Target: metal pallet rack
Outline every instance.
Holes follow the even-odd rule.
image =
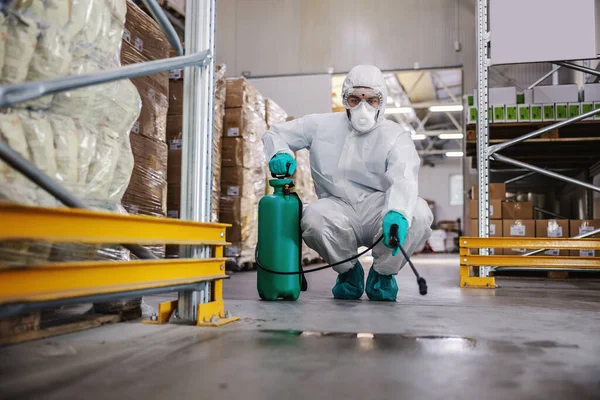
[[[461,238],[461,260],[460,283],[461,287],[476,287],[491,288],[496,286],[492,272],[495,266],[571,268],[600,268],[600,258],[596,257],[583,259],[574,257],[570,261],[549,257],[531,257],[527,259],[522,256],[489,256],[489,248],[508,248],[517,247],[514,240],[508,238],[496,239],[489,238],[490,217],[489,206],[490,160],[511,165],[518,168],[584,187],[591,191],[600,192],[600,188],[588,183],[502,155],[499,152],[509,147],[538,137],[545,133],[562,128],[586,119],[600,113],[600,109],[596,109],[573,118],[558,122],[500,143],[490,146],[488,112],[489,107],[488,96],[488,73],[490,65],[490,32],[488,28],[488,0],[477,0],[477,105],[478,111],[477,132],[478,206],[478,230],[479,238]],[[584,242],[579,239],[599,234],[600,229],[568,240],[565,242],[542,239],[530,239],[520,242],[518,247],[535,250],[524,255],[533,256],[548,248],[583,249]],[[600,77],[600,71],[567,62],[558,61],[553,64]],[[600,241],[585,241],[586,249],[600,250]],[[469,248],[477,248],[479,256],[470,256]],[[534,84],[540,83],[547,75]]]
[[[166,35],[178,57],[136,64],[92,74],[19,84],[0,86],[0,109],[49,94],[186,67],[184,78],[184,96],[182,164],[181,220],[134,216],[123,216],[102,212],[88,211],[83,203],[5,144],[0,142],[0,158],[55,197],[70,209],[52,209],[0,203],[0,240],[38,240],[53,243],[76,242],[100,244],[122,244],[142,260],[126,262],[80,262],[58,263],[15,269],[0,269],[0,316],[8,316],[45,307],[71,303],[107,300],[176,291],[180,294],[178,301],[161,304],[155,323],[165,323],[177,308],[179,318],[203,325],[216,326],[236,320],[225,311],[222,296],[222,280],[226,279],[223,246],[227,245],[225,234],[226,225],[210,223],[212,164],[212,150],[216,0],[189,0],[186,6],[185,55],[176,33],[156,0],[143,0],[145,5]],[[160,260],[142,246],[149,244],[184,244],[186,259]],[[24,219],[35,220],[35,224],[24,224]]]

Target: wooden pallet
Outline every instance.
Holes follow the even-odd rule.
[[[537,271],[533,270],[500,270],[495,272],[496,277],[518,278],[535,279],[564,280],[580,279],[591,280],[596,280],[600,279],[600,271],[588,271],[584,272],[578,271],[547,271],[541,270]]]
[[[109,315],[87,312],[83,314],[69,315],[51,312],[49,313],[42,313],[38,312],[19,316],[11,317],[0,320],[0,345],[8,345],[15,344],[57,336],[99,327],[107,324],[111,324],[134,319],[141,317],[141,310],[133,310]]]

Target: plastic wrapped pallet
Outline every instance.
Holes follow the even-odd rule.
[[[227,79],[226,105],[222,149],[222,165],[220,222],[233,224],[227,233],[227,239],[233,245],[225,249],[225,256],[237,258],[238,263],[253,262],[257,239],[258,203],[265,192],[265,163],[262,139],[266,129],[264,98],[245,78]]]
[[[272,125],[279,124],[285,122],[288,116],[284,109],[271,99],[265,97],[265,109],[266,113],[265,118],[267,125],[267,129],[270,129]]]
[[[232,224],[232,228],[227,228],[227,240],[233,244],[225,249],[225,256],[237,258],[239,263],[251,262],[254,258],[254,252],[258,237],[257,225],[258,221],[258,203],[264,194],[264,170],[261,166],[254,169],[250,169],[242,167],[223,167],[221,185],[221,199],[220,222]]]
[[[309,150],[301,150],[295,153],[297,165],[295,176],[295,189],[303,203],[303,207],[305,208],[318,199],[317,198],[311,173]],[[304,262],[312,262],[320,258],[317,252],[311,249],[303,242],[302,253],[302,258]]]
[[[265,101],[261,93],[248,81],[242,77],[240,78],[228,78],[227,80],[225,108],[246,107],[250,110],[258,115],[262,120],[266,119]]]
[[[27,159],[93,208],[124,213],[120,202],[131,175],[133,160],[129,143],[129,132],[140,111],[140,96],[129,80],[78,89],[36,99],[14,107],[20,111],[0,115],[0,127],[4,140]],[[14,83],[88,73],[118,67],[120,63],[120,50],[127,7],[125,0],[15,0],[2,18],[0,48],[0,82]],[[77,244],[52,245],[43,245],[45,251],[40,251],[40,244],[25,242],[23,256],[13,262],[31,264],[41,262],[54,261],[89,259],[127,259],[128,253],[119,246],[102,247]],[[0,197],[24,204],[51,206],[59,205],[54,199],[2,163]],[[3,252],[2,261],[11,263],[10,257],[5,257]]]
[[[166,216],[167,161],[168,153],[167,143],[163,143],[138,135],[131,134],[131,146],[135,162],[129,185],[123,197],[123,204],[126,210],[131,214],[135,214],[159,217]]]

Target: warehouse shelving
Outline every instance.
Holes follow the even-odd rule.
[[[508,263],[512,266],[527,265],[534,267],[542,267],[550,261],[544,260],[538,263],[537,257],[527,258],[520,256],[489,256],[489,248],[513,248],[506,244],[510,239],[489,239],[490,216],[489,188],[491,167],[498,168],[507,164],[526,172],[531,172],[584,187],[592,191],[600,192],[600,188],[554,171],[548,168],[557,168],[590,167],[596,162],[598,142],[590,132],[597,126],[597,121],[583,121],[600,113],[600,108],[573,118],[549,124],[541,123],[507,124],[489,124],[487,112],[478,112],[476,130],[476,151],[473,151],[474,127],[467,127],[467,149],[470,154],[476,153],[478,174],[478,213],[479,217],[478,235],[481,239],[461,238],[461,247],[471,245],[476,239],[480,258],[467,257],[464,265],[461,256],[461,286],[467,277],[481,279],[486,282],[478,287],[495,287],[491,273],[494,267]],[[488,0],[477,0],[477,110],[489,110],[488,91],[488,74],[490,66],[490,48],[491,36],[488,27]],[[600,72],[568,62],[555,61],[556,65],[600,76]],[[523,248],[536,249],[544,243],[543,239],[530,239]],[[565,245],[576,247],[582,245],[582,241],[569,238]],[[596,268],[600,268],[599,258],[593,257],[585,261]],[[579,260],[568,261],[560,259],[558,264],[568,265],[577,264]],[[593,249],[600,250],[600,242],[590,242]],[[566,151],[561,155],[555,154],[558,149]],[[515,149],[515,145],[523,146],[521,151]],[[584,236],[592,236],[595,231]]]
[[[187,1],[186,38],[186,55],[182,55],[182,47],[170,23],[155,0],[143,1],[165,33],[179,56],[167,59],[141,63],[93,74],[0,86],[0,107],[4,108],[49,94],[181,68],[185,68],[183,144],[182,220],[120,215],[86,210],[84,204],[5,144],[0,142],[0,158],[58,199],[70,209],[31,207],[0,203],[0,240],[32,240],[56,243],[122,244],[142,260],[123,262],[89,261],[60,263],[14,268],[6,266],[0,270],[0,317],[51,306],[79,302],[100,301],[177,291],[180,300],[161,304],[155,323],[167,322],[166,315],[178,308],[178,317],[202,325],[216,326],[236,320],[225,311],[222,296],[222,280],[226,279],[223,246],[227,245],[224,224],[210,223],[212,163],[214,41],[216,0]],[[184,244],[186,259],[160,260],[140,245],[150,244]]]

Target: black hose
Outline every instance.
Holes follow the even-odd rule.
[[[17,171],[18,171],[68,207],[72,208],[87,209],[88,207],[80,200],[65,189],[51,178],[28,161],[17,152],[4,143],[0,142],[0,158]],[[141,259],[157,259],[158,257],[141,245],[131,244],[122,244],[122,246],[128,249],[136,256]]]
[[[364,255],[374,248],[377,244],[383,240],[383,235],[381,235],[376,241],[365,250],[353,256],[341,261],[323,266],[307,270],[299,271],[286,272],[276,271],[269,269],[265,267],[259,262],[258,253],[258,246],[256,246],[255,255],[257,266],[261,269],[274,274],[281,275],[291,275],[304,274],[318,271],[334,267],[354,260]]]

